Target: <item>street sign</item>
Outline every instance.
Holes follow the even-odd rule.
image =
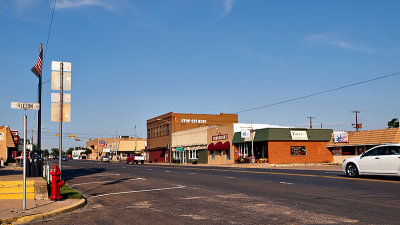
[[[57,103],[61,102],[60,93],[51,93],[51,102]],[[63,102],[66,103],[71,103],[71,94],[69,93],[63,93]]]
[[[60,71],[61,69],[61,63],[63,63],[63,71],[71,71],[71,64],[72,63],[68,62],[52,61],[52,65],[51,70],[56,71]]]
[[[177,150],[176,151],[180,152],[183,151],[181,152],[185,151],[185,148],[181,147],[179,147],[175,149]]]
[[[39,110],[40,104],[38,103],[33,103],[17,102],[11,102],[11,107],[12,109],[16,109],[33,110]]]

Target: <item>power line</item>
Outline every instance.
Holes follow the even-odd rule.
[[[54,3],[52,13],[51,19],[49,27],[48,36],[47,34],[47,39],[45,47],[45,53],[43,57],[44,59],[45,57],[47,52],[48,44],[50,36],[52,26],[54,15],[56,5],[56,1],[58,0],[54,0]]]
[[[370,82],[378,80],[383,79],[397,75],[399,75],[400,73],[400,72],[395,72],[397,73],[394,73],[378,77],[367,80],[362,81],[350,84],[335,88],[319,92],[311,94],[282,101],[252,108],[239,111],[235,112],[237,114],[245,112],[252,111],[263,108],[265,108],[290,102],[307,98],[323,94],[335,91],[354,86]]]

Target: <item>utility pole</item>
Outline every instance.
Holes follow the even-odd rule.
[[[310,129],[312,129],[312,119],[316,117],[308,116],[310,117],[306,117],[310,119]]]
[[[358,121],[358,113],[360,113],[360,111],[356,110],[355,110],[351,112],[356,114],[356,123],[354,124],[352,124],[355,129],[356,127],[356,131],[360,131],[358,130],[362,128],[362,124],[359,124]]]
[[[137,140],[136,129],[136,125],[134,126],[135,128],[135,153],[137,149]]]

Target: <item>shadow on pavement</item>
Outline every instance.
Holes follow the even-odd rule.
[[[71,179],[83,176],[91,175],[104,172],[107,169],[103,168],[81,168],[79,169],[65,169],[63,170],[63,174],[62,176],[65,181],[67,181]]]

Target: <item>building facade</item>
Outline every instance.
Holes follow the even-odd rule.
[[[131,141],[133,140],[121,140],[113,142],[109,142],[103,150],[107,155],[111,156],[112,161],[113,160],[126,160],[127,157],[135,153],[144,155],[147,144],[147,140],[145,139],[138,139]]]
[[[17,147],[15,139],[9,127],[7,126],[0,126],[0,159],[4,160],[4,162],[9,162],[14,160],[17,156]],[[17,136],[17,140],[18,142],[18,138]]]
[[[86,143],[86,148],[91,150],[93,152],[92,153],[87,155],[87,159],[94,159],[94,160],[98,159],[102,156],[106,156],[109,151],[109,147],[108,149],[107,146],[109,143],[112,143],[123,140],[126,141],[134,141],[134,138],[98,138],[96,139],[91,140],[87,142]],[[106,149],[105,151],[103,150]]]
[[[176,113],[170,112],[147,120],[147,150],[150,162],[172,162],[171,152],[172,133],[179,131],[208,126],[214,126],[234,123],[238,122],[238,114],[198,114]]]
[[[384,144],[400,144],[400,128],[390,128],[386,129],[371,130],[359,131],[349,131],[351,132],[339,131],[333,133],[331,140],[327,144],[328,149],[330,150],[333,156],[333,162],[338,163],[342,163],[344,159],[358,155],[368,150],[373,147]]]
[[[333,131],[330,129],[318,129],[296,128],[265,128],[263,129],[253,130],[250,138],[243,137],[242,132],[236,132],[234,137],[233,142],[239,154],[238,162],[249,162],[248,157],[252,157],[252,138],[255,161],[267,162],[273,164],[322,163],[332,162],[333,158],[332,154],[327,147],[327,143],[330,141]]]

